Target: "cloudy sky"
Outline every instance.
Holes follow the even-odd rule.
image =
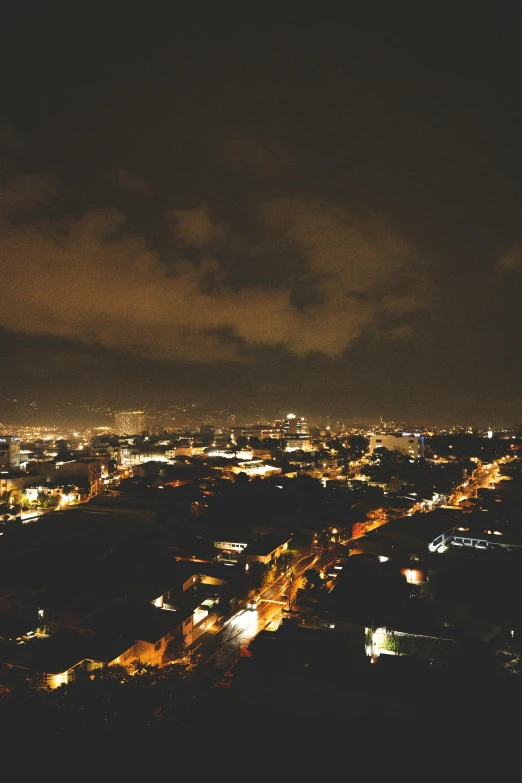
[[[2,398],[0,420],[15,414],[11,399],[32,403],[48,421],[54,405],[158,406],[197,403],[202,413],[226,407],[244,418],[267,417],[291,408],[313,418],[330,416],[344,420],[399,419],[496,425],[521,421],[520,301],[522,260],[522,54],[522,15],[488,3],[347,3],[336,14],[306,17],[295,9],[244,4],[242,16],[227,3],[207,8],[188,3],[26,2],[5,11],[0,114],[0,241]]]

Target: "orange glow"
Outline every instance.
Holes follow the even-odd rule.
[[[401,570],[401,574],[406,578],[407,582],[411,584],[415,584],[426,581],[424,575],[423,571],[416,569],[406,568]]]

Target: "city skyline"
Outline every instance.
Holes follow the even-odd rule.
[[[62,405],[51,404],[47,408],[34,402],[28,403],[18,399],[0,400],[0,430],[7,432],[8,428],[39,427],[62,428],[72,430],[105,428],[118,430],[115,426],[115,416],[124,411],[123,406],[95,405],[67,402]],[[271,423],[287,417],[289,409],[275,404],[257,409],[253,406],[234,409],[230,407],[218,408],[197,403],[182,403],[163,407],[144,405],[133,407],[127,406],[126,410],[142,410],[148,425],[154,429],[163,424],[166,430],[173,429],[196,428],[207,423],[223,426],[231,426],[240,424]],[[428,430],[432,428],[453,428],[482,430],[486,431],[491,428],[498,431],[520,428],[520,422],[517,418],[510,420],[494,414],[480,418],[451,416],[438,418],[428,415],[424,418],[412,416],[391,416],[386,413],[361,415],[292,407],[298,416],[303,416],[311,426],[325,426],[334,424],[338,426],[377,428],[381,427],[414,428]]]
[[[200,14],[184,8],[176,25],[133,6],[123,17],[114,7],[95,2],[78,25],[76,9],[32,3],[6,10],[6,25],[25,34],[13,36],[3,49],[4,73],[9,73],[0,120],[0,257],[4,299],[0,314],[0,356],[4,370],[0,421],[95,421],[96,411],[195,405],[204,417],[223,407],[243,418],[297,409],[309,417],[375,421],[381,416],[395,420],[510,427],[521,419],[520,320],[517,313],[521,265],[520,192],[519,38],[522,22],[518,9],[487,10],[476,5],[471,16],[448,3],[424,20],[403,7],[352,8],[311,19],[282,10],[276,26],[268,11],[243,21],[222,10]]]
[[[311,765],[365,770],[370,780],[386,775],[440,766],[441,781],[474,773],[521,770],[517,718],[522,680],[522,384],[520,296],[522,281],[522,5],[374,0],[334,5],[112,2],[108,0],[27,0],[2,7],[0,150],[0,702],[4,744],[31,749],[41,768],[61,762],[69,748],[103,774],[113,759],[136,775],[138,758],[194,759],[192,775],[202,778],[200,756],[209,756],[214,779],[256,753],[280,778],[281,763],[307,782],[319,777]],[[479,750],[461,737],[486,737]],[[443,726],[442,750],[432,741]]]

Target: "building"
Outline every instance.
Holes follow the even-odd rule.
[[[249,476],[260,476],[273,475],[282,473],[282,469],[273,465],[265,464],[263,460],[253,460],[242,461],[228,467],[227,465],[226,469],[235,474],[244,473]]]
[[[292,538],[291,534],[286,536],[274,535],[269,534],[261,537],[258,541],[245,549],[241,554],[241,560],[246,563],[252,563],[257,562],[265,565],[269,565],[282,555],[287,550]]]
[[[204,444],[200,444],[194,443],[195,444],[178,445],[174,448],[167,449],[164,454],[166,461],[174,460],[180,457],[187,456],[198,456],[204,454],[205,450]]]
[[[59,503],[63,506],[68,504],[77,503],[81,501],[81,495],[77,487],[59,482],[41,484],[35,483],[25,486],[23,494],[25,495],[31,504],[36,504],[39,499],[43,494],[46,498],[56,497]],[[34,481],[34,476],[31,477]]]
[[[108,478],[109,474],[109,456],[102,454],[95,454],[93,457],[96,461],[100,463],[101,471],[101,475],[102,479]]]
[[[215,431],[213,426],[209,424],[202,424],[200,427],[200,436],[204,438],[213,440],[214,438]]]
[[[285,443],[285,451],[291,451],[302,450],[307,451],[311,450],[311,444],[307,422],[305,418],[296,416],[295,414],[289,413],[283,423],[283,436]]]
[[[20,437],[8,435],[4,435],[0,437],[0,470],[5,471],[17,471],[20,467]]]
[[[124,411],[115,413],[115,429],[117,434],[121,436],[130,435],[138,435],[145,431],[146,427],[146,419],[144,411]]]
[[[283,426],[284,438],[308,438],[309,434],[308,430],[308,426],[305,418],[296,416],[295,414],[289,413],[284,421]]]
[[[136,645],[135,640],[125,640],[121,637],[80,633],[67,627],[54,636],[12,648],[12,652],[8,650],[2,662],[10,668],[15,668],[25,673],[33,687],[52,689],[65,685],[81,672],[88,672],[114,665],[127,665],[126,659],[132,655]]]
[[[424,457],[424,437],[418,434],[413,435],[409,433],[395,434],[384,434],[380,433],[375,435],[370,435],[369,452],[372,455],[376,449],[384,448],[390,451],[397,451],[406,456],[416,459]]]
[[[82,460],[66,462],[61,464],[56,464],[55,476],[63,477],[72,480],[68,483],[77,484],[81,484],[83,479],[84,486],[88,487],[91,496],[99,494],[103,490],[102,475],[102,465],[97,459],[91,458],[82,459]]]
[[[428,547],[430,552],[445,553],[450,547],[495,551],[505,550],[503,551],[511,552],[522,549],[522,539],[505,536],[502,531],[495,529],[480,529],[483,527],[477,524],[475,529],[461,526],[454,527],[435,537]],[[494,523],[488,523],[494,528]]]
[[[117,462],[124,467],[129,467],[139,465],[149,461],[162,462],[167,462],[171,457],[166,455],[172,453],[172,450],[166,452],[165,447],[155,446],[146,448],[142,447],[126,446],[120,446],[118,453]]]
[[[23,489],[27,486],[32,484],[37,480],[41,479],[42,476],[31,475],[20,472],[13,472],[3,471],[0,475],[0,495],[4,495],[4,493],[11,493],[9,498],[10,502],[15,503],[21,502]]]
[[[265,439],[280,440],[283,435],[283,431],[280,423],[276,422],[275,425],[267,424],[260,424],[245,426],[233,426],[230,431],[231,440],[236,443],[238,437],[256,438],[262,441]]]
[[[226,541],[214,541],[214,547],[217,549],[229,552],[240,553],[248,547],[248,543],[244,541]]]

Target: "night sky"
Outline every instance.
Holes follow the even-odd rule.
[[[494,2],[350,3],[307,16],[297,4],[224,3],[20,2],[2,7],[0,134],[1,419],[23,417],[24,404],[35,402],[31,413],[49,421],[55,404],[121,407],[196,403],[202,413],[227,407],[246,420],[292,410],[313,418],[327,415],[345,420],[405,419],[409,421],[498,425],[521,421],[522,113],[522,12]]]

